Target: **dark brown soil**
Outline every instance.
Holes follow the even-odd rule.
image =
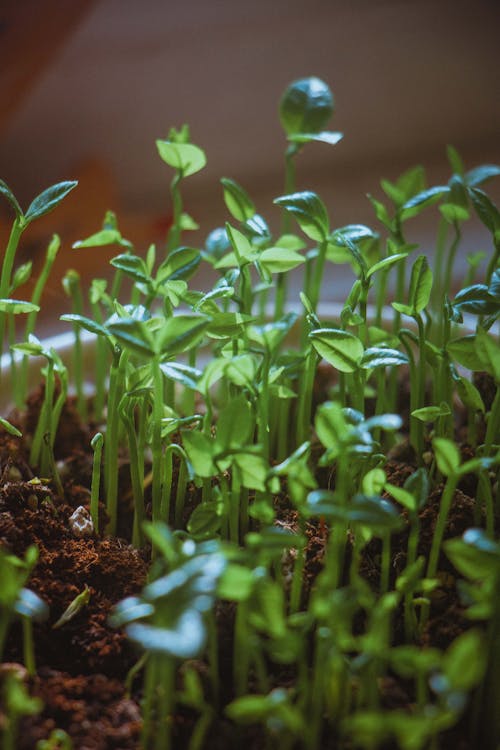
[[[56,445],[56,456],[64,483],[64,497],[59,497],[51,484],[36,481],[27,460],[27,449],[23,440],[0,434],[0,545],[20,557],[30,545],[37,545],[40,557],[28,585],[50,605],[50,620],[35,627],[37,677],[27,681],[31,694],[41,697],[44,706],[40,714],[22,720],[18,744],[19,750],[30,750],[56,727],[67,731],[76,750],[126,750],[140,747],[140,680],[133,684],[132,695],[127,695],[124,679],[138,657],[122,633],[108,626],[108,615],[113,605],[126,596],[137,593],[145,583],[148,567],[148,550],[139,552],[122,538],[77,538],[67,522],[77,505],[88,506],[91,469],[90,441],[93,427],[82,427],[70,404],[63,414],[62,429]],[[454,569],[445,558],[439,564],[440,587],[433,595],[432,616],[423,635],[423,643],[444,648],[468,626],[457,592]],[[246,750],[261,750],[268,745],[262,730],[257,727],[236,727],[221,714],[213,723],[204,747],[215,750],[239,747]],[[328,528],[320,522],[308,523],[304,594],[306,598],[322,568]],[[445,536],[457,536],[474,524],[473,501],[474,481],[470,481],[457,490]],[[233,610],[230,604],[220,603],[217,610],[220,635],[220,668],[222,685],[230,684],[231,676]],[[421,514],[420,555],[428,552],[439,507],[441,488],[437,487]],[[413,698],[402,681],[388,677],[380,687],[384,707],[408,707]],[[390,482],[401,485],[415,469],[410,452],[397,449],[385,468]],[[362,573],[375,589],[378,585],[380,548],[376,540],[367,546],[362,563]],[[173,720],[174,748],[186,748],[194,718],[181,710]],[[87,586],[90,590],[90,602],[69,622],[58,629],[52,627],[67,606]],[[21,627],[16,622],[9,633],[5,661],[22,663]],[[406,532],[393,537],[393,579],[405,565]],[[277,501],[278,523],[295,529],[296,514],[283,494]],[[27,435],[33,425],[41,393],[32,398],[26,419],[11,415]],[[469,748],[456,731],[442,747]],[[281,666],[272,677],[276,684],[286,684],[290,677]],[[324,737],[324,750],[335,750],[334,738]],[[128,497],[128,487],[121,487],[121,499]]]

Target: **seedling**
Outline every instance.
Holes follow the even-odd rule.
[[[184,706],[189,750],[209,746],[222,721],[260,726],[263,746],[317,750],[325,746],[378,748],[390,742],[405,750],[439,747],[444,732],[463,721],[473,746],[498,747],[499,654],[500,362],[497,325],[500,318],[500,214],[482,186],[500,173],[494,164],[466,171],[456,150],[447,149],[452,175],[446,184],[428,187],[422,166],[380,184],[386,198],[369,197],[378,223],[335,226],[325,201],[309,186],[297,185],[296,158],[308,142],[337,144],[342,134],[325,130],[334,110],[331,89],[316,77],[292,82],[280,102],[280,118],[287,138],[284,190],[269,209],[282,213],[278,233],[237,180],[225,176],[220,183],[229,221],[209,232],[202,248],[182,244],[196,222],[182,210],[182,181],[205,167],[205,152],[192,143],[186,125],[155,143],[160,157],[174,172],[171,184],[172,218],[164,245],[138,253],[108,210],[101,229],[73,246],[77,249],[116,246],[112,282],[94,278],[87,293],[74,270],[64,277],[71,312],[61,318],[75,330],[74,383],[80,415],[90,418],[92,462],[90,510],[95,538],[73,542],[99,546],[119,528],[151,563],[143,591],[120,602],[109,617],[141,652],[125,683],[130,701],[142,696],[142,748],[158,750],[177,745],[177,707]],[[29,446],[31,467],[64,499],[53,447],[69,383],[60,355],[36,338],[37,311],[60,241],[54,234],[31,300],[15,300],[12,295],[32,274],[29,262],[13,270],[21,234],[31,221],[54,208],[76,184],[62,183],[41,194],[24,214],[9,188],[0,181],[0,189],[15,215],[0,278],[0,344],[10,343],[13,402],[25,404],[28,356],[43,358],[43,397],[33,434],[0,417],[2,442]],[[0,615],[0,651],[5,650],[7,629],[18,614],[22,617],[26,668],[35,674],[31,619],[47,614],[42,602],[23,587],[37,557],[30,547],[25,562],[2,552],[5,582]],[[435,605],[452,564],[467,616],[476,624],[447,643],[432,643]],[[471,257],[466,282],[452,295],[451,278],[462,236],[473,213],[491,235],[491,253]],[[440,214],[434,266],[406,237],[406,224],[433,205]],[[329,264],[349,265],[354,276],[335,318],[321,315],[320,302],[339,298],[339,289],[326,290],[322,279]],[[77,627],[95,584],[89,580],[52,627]],[[17,718],[38,708],[19,682],[6,688],[14,736]],[[82,330],[96,337],[95,396],[86,398]],[[468,491],[475,526],[453,539],[457,491]],[[384,692],[391,680],[407,691],[409,710],[390,707]],[[219,276],[210,289],[196,289],[195,274],[204,263]],[[290,273],[303,273],[300,301],[288,299]],[[23,340],[16,344],[16,313],[27,313]],[[68,746],[69,736],[54,732],[46,747]],[[101,484],[109,522],[104,530],[99,524]],[[473,380],[481,372],[490,389]]]

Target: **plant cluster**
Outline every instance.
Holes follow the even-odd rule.
[[[196,715],[189,750],[201,749],[214,718],[222,713],[235,723],[262,725],[269,740],[285,748],[321,749],[332,735],[340,747],[376,748],[391,740],[404,750],[438,747],[439,736],[465,717],[472,747],[497,748],[500,738],[497,704],[500,699],[500,544],[497,537],[500,508],[500,350],[493,330],[500,316],[500,213],[481,185],[500,173],[492,164],[466,171],[456,150],[447,149],[452,174],[448,183],[428,188],[423,168],[407,170],[396,182],[382,181],[385,202],[370,196],[378,226],[332,226],[325,204],[315,192],[296,189],[296,158],[311,141],[335,145],[343,136],[327,129],[335,104],[328,86],[314,77],[291,83],[280,103],[280,118],[287,138],[284,194],[273,202],[281,210],[281,229],[275,233],[242,187],[232,179],[222,178],[223,197],[232,220],[209,234],[202,249],[182,244],[185,234],[198,227],[182,206],[182,182],[205,166],[205,155],[184,126],[156,143],[160,158],[174,171],[171,187],[173,221],[162,250],[152,245],[142,257],[121,233],[116,217],[108,211],[101,230],[74,245],[80,252],[111,245],[119,247],[112,280],[94,279],[86,298],[74,270],[63,280],[72,311],[61,318],[73,327],[75,384],[79,413],[99,425],[92,443],[94,467],[89,508],[95,534],[115,535],[122,508],[118,488],[119,456],[128,454],[134,513],[129,541],[137,547],[151,546],[150,578],[140,595],[123,600],[109,616],[143,652],[129,683],[143,673],[143,748],[170,748],[174,706],[185,706]],[[62,493],[53,446],[68,387],[67,365],[33,335],[40,297],[60,242],[54,236],[31,301],[14,300],[11,295],[31,275],[29,263],[13,271],[17,243],[29,223],[54,208],[76,184],[68,181],[47,189],[24,212],[6,184],[0,186],[15,215],[0,279],[0,343],[10,341],[14,403],[25,404],[28,357],[43,357],[44,399],[31,444],[31,464]],[[452,564],[458,578],[463,605],[472,625],[444,650],[425,646],[424,636],[443,567]],[[460,290],[453,289],[452,272],[464,225],[474,214],[490,233],[492,248],[479,284],[480,256],[470,256],[468,276]],[[320,318],[319,309],[325,265],[350,263],[354,279],[337,320]],[[407,222],[433,206],[440,210],[434,269],[406,236]],[[475,488],[474,526],[463,537],[446,538],[457,488],[466,477]],[[218,628],[221,603],[228,603],[234,620],[232,688],[221,685]],[[393,710],[384,706],[382,684],[388,675],[406,681],[411,706]],[[84,391],[83,332],[96,337],[95,394],[88,403]],[[307,574],[309,529],[314,528],[324,541],[323,567],[311,585]],[[404,442],[411,470],[403,484],[391,482],[391,456]],[[425,549],[421,533],[422,515],[437,492],[439,498],[431,544]],[[219,278],[209,291],[198,291],[190,281],[203,263],[216,270]],[[289,273],[299,267],[304,270],[300,309],[288,298]],[[316,374],[326,361],[330,372],[329,396],[318,405],[315,390]],[[15,591],[1,607],[2,635],[14,610],[29,622]],[[377,550],[378,580],[368,582],[362,573],[368,550]],[[470,373],[486,373],[494,395],[487,400]],[[27,313],[23,343],[15,343],[14,316]],[[399,396],[405,376],[409,385],[409,412]],[[393,298],[391,319],[386,318],[389,289]],[[103,528],[98,507],[102,499],[107,519]],[[457,413],[467,426],[459,437]]]

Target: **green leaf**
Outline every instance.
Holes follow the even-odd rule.
[[[235,466],[239,469],[241,477],[241,482],[244,487],[257,490],[263,492],[266,490],[266,480],[269,470],[268,464],[264,457],[260,455],[243,452],[237,452],[232,455],[233,468]]]
[[[417,509],[417,504],[414,495],[408,490],[392,484],[386,481],[382,487],[399,503],[411,513],[415,513]]]
[[[13,425],[7,420],[1,417],[0,418],[0,425],[6,432],[15,437],[22,437],[22,433]]]
[[[480,220],[493,234],[500,229],[500,212],[496,206],[484,192],[476,188],[470,188],[469,192],[473,206]]]
[[[447,152],[447,157],[451,167],[453,173],[462,177],[465,173],[465,169],[463,161],[460,155],[456,149],[452,145],[448,145],[446,150]]]
[[[216,450],[223,452],[246,445],[250,441],[254,427],[254,420],[250,403],[244,395],[240,395],[235,398],[231,399],[220,413],[217,423],[217,427]]]
[[[217,595],[222,599],[233,601],[244,601],[248,599],[252,592],[254,586],[255,578],[254,572],[250,569],[242,565],[235,563],[228,563],[218,582],[217,591]]]
[[[500,383],[500,348],[497,341],[482,328],[478,328],[475,340],[475,348],[480,361],[484,369],[492,375],[497,383]]]
[[[452,643],[445,653],[442,664],[442,669],[447,682],[447,688],[452,691],[469,691],[478,685],[483,678],[487,667],[488,653],[484,633],[478,629],[473,629],[459,635]]]
[[[310,142],[320,142],[335,146],[343,137],[343,133],[330,131],[321,131],[317,133],[298,133],[291,135],[289,135],[288,140],[293,143],[298,143],[302,144]]]
[[[303,191],[280,197],[274,200],[274,203],[286,209],[294,216],[302,230],[309,238],[318,242],[322,242],[327,239],[329,231],[329,222],[327,212],[324,204],[316,193],[309,191]]]
[[[211,338],[222,339],[233,337],[238,337],[244,329],[247,326],[254,320],[253,316],[237,312],[218,312],[211,315],[211,321],[206,332]]]
[[[28,281],[31,275],[32,271],[32,261],[28,261],[17,268],[13,276],[9,294],[12,294],[18,287],[22,285]]]
[[[162,654],[180,659],[186,659],[193,658],[201,652],[206,640],[206,630],[200,613],[193,609],[188,609],[180,614],[173,627],[169,628],[135,622],[127,626],[125,630],[128,637],[148,652]]]
[[[301,265],[305,260],[301,254],[293,250],[275,246],[262,251],[259,257],[259,262],[266,268],[269,273],[276,273],[287,272]]]
[[[237,221],[244,222],[252,218],[256,214],[255,206],[246,192],[238,183],[231,179],[227,178],[221,178],[221,183],[223,186],[224,201],[230,213]]]
[[[199,265],[201,260],[201,255],[198,249],[187,247],[180,247],[169,253],[167,260],[162,263],[159,268],[156,277],[157,282],[162,283],[168,280],[186,280],[192,277]]]
[[[210,318],[204,315],[195,313],[189,314],[181,314],[172,316],[162,321],[160,329],[155,335],[155,342],[156,351],[164,355],[173,356],[196,346],[203,337],[206,330],[210,322]]]
[[[498,577],[500,570],[500,545],[489,538],[484,529],[470,528],[464,534],[462,538],[455,538],[445,541],[443,546],[447,556],[458,571],[472,581],[483,581],[493,577]]]
[[[180,172],[183,177],[192,175],[204,168],[206,164],[206,157],[202,149],[190,143],[177,143],[167,140],[158,139],[156,142],[158,152],[162,160],[172,167]]]
[[[433,439],[432,443],[438,468],[441,473],[447,477],[457,472],[460,466],[461,459],[459,450],[455,443],[446,438],[437,437]]]
[[[197,540],[212,538],[219,532],[222,521],[220,503],[216,501],[207,501],[196,506],[189,519],[187,525],[188,532]]]
[[[110,338],[110,333],[104,326],[87,317],[75,314],[67,314],[60,316],[60,320],[67,322],[70,322],[85,330],[108,339]]]
[[[146,264],[142,258],[136,255],[128,253],[124,253],[110,260],[110,264],[114,267],[122,271],[136,281],[148,283],[151,282],[151,278],[147,268]]]
[[[83,240],[78,241],[72,244],[73,249],[78,249],[92,247],[102,247],[114,244],[122,244],[122,237],[120,233],[117,229],[104,229]]]
[[[443,203],[439,208],[439,210],[444,219],[450,224],[454,224],[458,222],[462,222],[469,219],[469,212],[466,207],[452,203]]]
[[[476,412],[485,413],[485,407],[484,402],[480,393],[474,384],[467,378],[459,376],[455,379],[455,383],[458,395],[464,405],[468,408]]]
[[[254,384],[257,371],[257,363],[254,356],[250,354],[245,354],[232,358],[227,364],[225,369],[226,375],[232,382],[239,386],[250,386]]]
[[[30,302],[26,301],[11,299],[0,299],[0,311],[9,314],[18,314],[36,312],[40,310],[39,306]]]
[[[442,196],[447,194],[451,189],[447,186],[437,186],[422,191],[404,203],[401,210],[401,216],[402,220],[415,216],[427,207],[439,201]]]
[[[429,476],[425,469],[422,466],[407,478],[404,484],[404,489],[412,493],[416,500],[417,508],[420,509],[426,504],[429,492]]]
[[[462,289],[458,292],[453,301],[453,308],[461,313],[466,312],[481,315],[487,315],[497,313],[500,309],[500,300],[495,299],[491,294],[489,288],[483,284],[476,284]]]
[[[196,431],[187,430],[182,432],[183,440],[183,444],[187,454],[197,476],[204,478],[208,478],[217,473],[216,467],[214,465],[212,457],[213,449],[213,443],[207,436],[200,432]]]
[[[355,336],[349,332],[338,329],[332,329],[324,328],[313,330],[309,335],[312,343],[318,354],[334,367],[341,372],[348,373],[353,372],[358,369],[364,352],[362,342]]]
[[[53,630],[59,628],[71,621],[81,610],[87,606],[90,600],[91,592],[89,587],[86,584],[83,591],[74,598],[59,618],[52,626]]]
[[[387,269],[401,260],[405,259],[408,255],[408,253],[396,253],[396,254],[386,257],[379,261],[369,268],[366,274],[366,279],[370,278],[373,274],[385,269]]]
[[[428,263],[426,256],[422,255],[417,258],[412,267],[410,282],[409,303],[415,313],[421,313],[427,305],[429,301],[432,285],[433,275]]]
[[[281,123],[288,136],[304,133],[316,134],[322,131],[333,113],[334,105],[333,97],[328,85],[315,76],[294,81],[285,91],[281,100],[279,110]]]
[[[408,359],[407,355],[395,349],[380,347],[371,347],[365,350],[359,366],[365,369],[373,369],[381,367],[396,366],[408,364]]]
[[[386,482],[386,475],[383,469],[377,467],[372,469],[365,474],[362,481],[362,485],[363,493],[367,495],[380,495]]]
[[[107,327],[109,331],[125,348],[129,349],[142,357],[150,358],[157,353],[157,337],[154,336],[146,321],[138,320],[131,317],[129,318],[118,318],[108,323]]]
[[[432,422],[441,417],[450,415],[451,411],[449,405],[444,401],[438,406],[429,406],[413,410],[411,416],[423,422]]]
[[[450,340],[446,346],[447,353],[461,365],[466,368],[473,371],[480,371],[484,369],[482,364],[479,360],[476,348],[476,335],[468,335],[460,338]]]
[[[13,193],[9,187],[4,181],[0,179],[0,193],[9,203],[13,209],[16,215],[16,219],[23,219],[23,212],[18,202]]]
[[[198,390],[198,383],[202,373],[200,370],[181,363],[173,362],[165,362],[160,365],[161,370],[166,377],[192,390]]]
[[[387,229],[392,230],[392,221],[389,216],[386,206],[381,202],[374,198],[372,195],[368,194],[367,196],[375,211],[375,214],[377,218]]]
[[[28,208],[24,217],[26,225],[32,221],[48,213],[57,207],[62,200],[78,185],[77,181],[65,181],[50,187],[44,191],[34,199]]]
[[[470,187],[475,187],[492,178],[500,175],[500,166],[488,164],[480,166],[468,171],[465,175],[465,182]]]

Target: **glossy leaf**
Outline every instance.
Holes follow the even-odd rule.
[[[332,94],[327,84],[315,77],[298,79],[286,89],[280,103],[280,118],[282,126],[288,136],[304,133],[316,134],[322,131],[333,113],[334,103]]]
[[[441,417],[450,415],[451,411],[449,406],[446,402],[442,402],[439,406],[436,405],[419,408],[412,411],[411,416],[423,422],[432,422]]]
[[[483,284],[476,284],[466,287],[458,292],[453,301],[453,308],[460,313],[471,313],[479,315],[483,315],[494,314],[500,310],[500,300],[497,300],[490,292],[489,288]]]
[[[22,437],[22,433],[13,425],[9,421],[2,417],[0,417],[0,425],[6,432],[15,437]]]
[[[246,445],[250,440],[254,427],[254,421],[250,404],[248,400],[243,394],[235,398],[231,399],[220,413],[217,423],[217,435],[216,444],[219,451],[226,451]]]
[[[402,207],[402,218],[408,218],[412,216],[415,216],[427,207],[439,201],[442,196],[447,194],[450,190],[448,186],[437,186],[422,191],[405,202]]]
[[[156,142],[158,152],[162,160],[172,167],[180,172],[183,177],[192,175],[204,168],[206,164],[206,157],[202,149],[195,145],[190,143],[178,143],[171,141],[158,139]]]
[[[201,253],[196,249],[188,247],[180,247],[169,253],[167,260],[162,263],[159,268],[156,277],[157,282],[163,283],[167,280],[186,280],[192,277],[199,265],[201,260]]]
[[[365,277],[370,278],[374,274],[382,270],[387,270],[393,265],[406,258],[409,253],[396,253],[396,254],[386,257],[379,261],[369,268]]]
[[[488,164],[487,165],[483,165],[470,170],[465,174],[465,182],[470,187],[475,187],[490,179],[500,175],[500,167],[496,165]]]
[[[409,303],[415,313],[421,313],[427,305],[429,301],[432,285],[433,274],[428,264],[427,257],[422,255],[417,258],[412,267],[410,282]]]
[[[150,282],[151,280],[148,270],[144,261],[141,257],[128,253],[124,253],[110,260],[110,264],[116,268],[119,269],[136,281],[145,282]]]
[[[230,213],[237,221],[244,222],[253,217],[256,213],[255,206],[246,192],[238,183],[231,179],[227,178],[221,178],[221,182],[224,190],[224,201]]]
[[[334,367],[341,372],[347,373],[354,372],[360,365],[364,350],[361,341],[355,336],[349,332],[338,329],[332,329],[324,328],[313,330],[309,335],[312,343],[318,354]]]
[[[290,142],[302,144],[315,141],[325,143],[331,145],[336,145],[343,137],[343,133],[331,131],[321,131],[317,133],[297,133],[289,136],[288,139]]]
[[[13,193],[9,187],[4,181],[0,179],[0,195],[4,197],[8,202],[13,209],[16,215],[17,220],[23,218],[23,212],[18,202]]]
[[[500,212],[497,207],[489,197],[482,191],[476,188],[471,188],[469,191],[472,203],[477,214],[482,223],[489,229],[491,233],[494,233],[500,229]]]
[[[316,193],[309,191],[295,193],[277,198],[274,203],[286,209],[294,216],[302,230],[309,238],[318,242],[326,241],[329,231],[329,222],[326,209],[322,201]]]
[[[435,437],[432,442],[436,461],[439,470],[447,477],[457,472],[460,466],[461,459],[459,451],[455,443],[446,438]]]
[[[272,247],[264,250],[259,256],[259,262],[271,273],[280,273],[292,270],[302,264],[305,260],[301,254],[293,250],[279,247]]]
[[[214,464],[212,455],[213,449],[213,443],[207,436],[198,431],[191,430],[187,430],[183,432],[183,444],[186,452],[197,476],[204,478],[210,478],[217,472]]]
[[[28,224],[32,221],[48,213],[57,207],[62,200],[78,185],[77,181],[65,181],[52,186],[44,191],[34,199],[28,208],[24,217],[24,221]]]
[[[359,366],[365,369],[375,369],[380,367],[397,366],[409,363],[407,355],[397,350],[383,347],[370,347],[364,351]]]
[[[5,299],[0,299],[0,312],[11,314],[19,314],[37,312],[41,309],[39,306],[31,302],[7,298]]]
[[[101,247],[116,244],[122,244],[122,237],[120,233],[117,229],[104,229],[83,240],[77,241],[72,245],[73,249],[78,249],[92,247]]]
[[[261,455],[244,452],[235,452],[232,456],[233,467],[237,467],[240,473],[241,482],[244,487],[257,490],[263,492],[266,490],[266,481],[269,470],[268,462]]]

